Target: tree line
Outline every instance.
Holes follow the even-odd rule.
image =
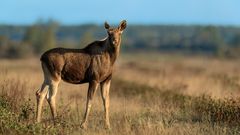
[[[170,53],[197,54],[218,56],[225,57],[240,57],[240,27],[220,26],[194,26],[160,25],[129,25],[124,34],[123,33],[122,51],[156,51]],[[0,57],[8,57],[12,58],[23,57],[27,57],[31,55],[39,55],[48,49],[57,47],[81,48],[93,41],[103,38],[107,35],[103,26],[89,24],[74,26],[61,26],[56,22],[51,20],[46,22],[39,22],[30,26],[22,26],[0,25]]]

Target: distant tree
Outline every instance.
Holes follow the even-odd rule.
[[[227,50],[226,56],[227,55],[229,57],[234,57],[232,58],[239,57],[240,55],[240,33],[236,33],[233,37],[230,43],[230,44],[226,50]]]
[[[0,47],[6,46],[8,42],[9,39],[5,36],[0,36]]]
[[[41,51],[45,51],[52,48],[56,47],[56,36],[55,36],[57,24],[53,23],[55,22],[50,22],[47,27],[46,30],[44,37],[44,43],[42,47]]]
[[[209,26],[205,27],[201,27],[199,31],[195,33],[194,37],[193,38],[192,48],[196,49],[196,50],[205,52],[212,53],[216,55],[224,55],[224,41],[220,34],[219,30],[216,27],[212,26]]]
[[[234,36],[231,43],[232,45],[232,46],[236,47],[240,47],[240,32],[235,35]]]
[[[92,32],[93,31],[89,30],[88,31],[84,33],[82,37],[80,39],[80,47],[84,47],[88,44],[94,41],[94,37]]]
[[[56,36],[55,38],[56,29],[58,25],[56,22],[49,20],[51,21],[49,21],[45,23],[41,21],[34,25],[29,27],[26,32],[23,39],[23,43],[26,45],[27,43],[28,45],[33,47],[35,53],[39,54],[48,49],[53,48],[56,46]]]
[[[44,44],[44,33],[45,33],[43,29],[42,30],[41,26],[37,25],[32,25],[34,26],[30,26],[27,30],[23,38],[23,42],[25,45],[32,46],[32,49],[33,47],[35,53],[40,53],[42,51],[42,47]]]
[[[0,57],[3,57],[6,53],[7,46],[9,42],[9,39],[5,36],[0,36]]]

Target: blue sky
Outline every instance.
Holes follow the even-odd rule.
[[[93,0],[24,0],[0,0],[0,24],[31,24],[40,18],[45,19],[51,18],[56,20],[63,24],[72,25],[90,23],[102,24],[105,20],[111,23],[118,23],[120,20],[125,19],[131,24],[182,24],[186,25],[191,24],[201,24],[206,25],[210,24],[219,25],[231,25],[240,26],[240,0]]]

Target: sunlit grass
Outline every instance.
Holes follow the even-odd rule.
[[[148,60],[132,63],[134,58],[128,59],[123,58],[117,66],[117,71],[113,77],[110,94],[110,116],[111,130],[104,129],[104,115],[102,103],[99,91],[95,95],[93,106],[89,118],[88,129],[84,130],[79,127],[84,114],[87,85],[79,86],[63,83],[60,84],[57,102],[58,110],[57,124],[53,125],[49,108],[47,104],[44,105],[43,116],[43,122],[39,124],[35,124],[35,92],[42,82],[42,76],[38,61],[32,59],[30,66],[26,60],[7,61],[7,60],[2,61],[0,75],[0,133],[3,134],[136,134],[140,135],[151,134],[239,134],[240,130],[239,126],[240,122],[240,99],[236,96],[220,96],[220,98],[205,94],[201,94],[187,93],[189,86],[194,81],[187,81],[183,80],[177,83],[174,77],[179,76],[193,78],[193,74],[197,75],[195,78],[199,77],[199,80],[210,77],[212,81],[208,84],[209,88],[207,91],[214,93],[218,91],[211,91],[211,86],[215,83],[221,82],[219,87],[226,93],[230,90],[234,92],[239,92],[236,88],[238,84],[238,75],[231,75],[232,70],[236,70],[237,65],[223,61],[225,68],[213,70],[213,66],[204,67],[190,59],[179,67],[179,63],[181,63],[181,58],[175,61],[165,63],[166,67],[160,65],[161,60],[156,60],[154,66],[149,66],[150,62]],[[155,82],[164,80],[169,82],[172,77],[172,82],[163,86],[159,85],[154,85],[150,82]],[[209,64],[215,60],[208,60]],[[162,79],[158,80],[159,75]],[[176,64],[180,69],[177,69]]]

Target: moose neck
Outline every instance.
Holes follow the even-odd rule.
[[[110,58],[112,65],[114,64],[119,55],[121,42],[121,36],[120,39],[117,45],[112,44],[112,42],[110,42],[110,38],[108,37],[105,41],[106,45],[108,49],[107,48],[108,52],[107,50],[108,54],[109,52]]]

